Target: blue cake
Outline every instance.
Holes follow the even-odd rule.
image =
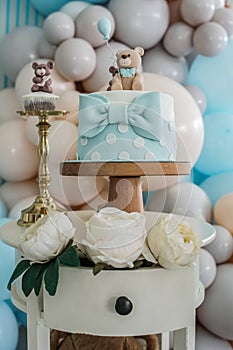
[[[165,93],[129,90],[117,91],[110,91],[87,94],[81,94],[80,98],[78,120],[79,118],[78,131],[78,146],[77,159],[83,161],[175,161],[176,157],[176,135],[173,97]]]

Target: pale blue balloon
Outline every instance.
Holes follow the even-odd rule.
[[[233,53],[233,40],[229,40],[228,44],[224,51],[218,55],[213,57],[206,57],[199,55],[195,58],[190,68],[187,80],[187,84],[195,85],[200,88],[206,97],[207,103],[207,108],[206,113],[221,112],[232,113],[233,109],[233,100],[232,96],[233,76],[232,61]]]
[[[9,306],[6,302],[2,301],[1,303],[0,301],[0,349],[5,350],[15,350],[17,345],[18,339],[18,324],[15,316],[13,312]]]
[[[204,174],[211,175],[228,171],[233,171],[233,158],[232,154],[233,146],[233,114],[219,113],[220,112],[209,114],[204,116],[204,126],[205,134],[203,147],[200,155],[198,160],[195,165],[195,168],[200,172]]]
[[[15,267],[15,249],[7,245],[1,241],[0,242],[0,301],[10,298],[10,293],[7,288],[7,285],[11,275]],[[0,227],[12,220],[11,220],[7,218],[0,218]],[[1,346],[0,347],[0,349],[4,349]]]
[[[103,35],[103,39],[106,41],[108,41],[110,38],[111,27],[111,23],[110,20],[104,17],[100,19],[97,24],[98,31]]]
[[[213,207],[218,200],[220,198],[224,195],[228,193],[233,192],[233,172],[226,172],[208,177],[207,179],[200,184],[200,186],[206,193],[211,201]]]

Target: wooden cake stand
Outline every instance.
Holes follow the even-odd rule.
[[[143,201],[141,183],[141,176],[151,176],[186,175],[190,173],[190,162],[173,162],[169,161],[157,162],[153,161],[141,162],[120,162],[116,161],[112,162],[88,162],[68,161],[61,164],[61,174],[65,176],[109,176],[108,205],[116,207],[127,212],[143,212]]]

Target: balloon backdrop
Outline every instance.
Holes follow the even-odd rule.
[[[163,39],[163,43],[164,47],[171,55],[178,56],[185,56],[192,52],[193,49],[192,40],[194,29],[194,28],[189,25],[185,23],[179,22],[171,24]]]
[[[40,58],[44,58],[53,60],[55,55],[56,47],[57,46],[53,45],[47,41],[44,34],[43,34],[38,42],[38,46],[37,50]]]
[[[7,285],[10,277],[14,269],[15,265],[15,252],[14,248],[11,247],[0,241],[0,302],[9,298],[10,298],[10,293],[7,288]],[[0,226],[4,225],[7,221],[0,218]],[[0,312],[0,320],[2,316]]]
[[[19,332],[18,331],[18,326],[16,318],[13,312],[6,302],[2,301],[1,303],[0,301],[0,316],[1,314],[0,321],[0,348],[3,349],[11,350],[15,350],[17,345]]]
[[[48,0],[50,1],[44,0],[31,0],[32,5],[34,6],[36,10],[44,15],[48,15],[60,9],[60,7],[67,3],[70,0]]]
[[[197,311],[197,316],[200,323],[208,330],[214,334],[224,339],[233,340],[233,325],[232,321],[233,307],[232,299],[233,289],[233,264],[222,264],[217,266],[217,272],[216,277],[214,281],[210,287],[206,291],[206,295],[204,301]]]
[[[190,0],[182,0],[180,9],[182,18],[188,23],[193,26],[197,26],[201,24],[209,21],[213,17],[215,9],[215,4],[214,0],[194,0],[196,1]]]
[[[74,21],[75,21],[78,15],[86,8],[90,6],[90,4],[84,1],[70,1],[64,5],[60,8],[60,11],[66,13],[72,17]]]
[[[69,39],[73,37],[75,33],[75,27],[73,19],[67,14],[63,12],[59,11],[51,14],[46,18],[43,25],[43,29],[45,37],[50,44],[55,45],[59,45],[65,40]]]

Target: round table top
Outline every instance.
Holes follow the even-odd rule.
[[[180,175],[186,175],[190,173],[191,167],[190,162],[184,162],[180,161],[176,162],[168,161],[159,162],[151,161],[113,161],[107,162],[77,161],[68,161],[61,163],[60,171],[61,175],[70,176],[103,176],[126,177],[153,176]]]

